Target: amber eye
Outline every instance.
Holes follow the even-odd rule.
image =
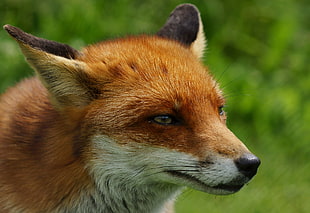
[[[149,120],[152,122],[162,125],[176,125],[180,122],[173,116],[171,115],[158,115],[153,117]]]
[[[223,108],[224,108],[224,104],[223,106],[218,107],[218,112],[220,116],[224,116],[225,114],[225,112]]]

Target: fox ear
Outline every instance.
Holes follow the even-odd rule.
[[[206,42],[205,36],[203,30],[203,26],[200,15],[199,11],[195,5],[189,4],[181,4],[173,10],[165,24],[160,30],[157,34],[158,36],[166,38],[175,40],[189,47],[194,54],[200,59],[203,55],[204,51]]]
[[[84,106],[90,102],[95,96],[96,92],[90,88],[91,83],[91,79],[86,73],[87,65],[84,63],[75,59],[80,53],[68,45],[36,37],[30,34],[24,32],[18,28],[9,25],[5,25],[4,28],[18,43],[29,64],[34,68],[44,86],[46,87],[50,94],[52,103],[57,107],[76,106]]]

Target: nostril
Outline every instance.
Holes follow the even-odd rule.
[[[240,172],[246,176],[246,177],[251,178],[257,173],[257,170],[260,164],[261,163],[259,158],[252,154],[246,154],[235,160],[235,163]]]

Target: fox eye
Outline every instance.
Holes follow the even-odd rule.
[[[160,125],[175,125],[179,123],[179,122],[174,116],[170,115],[158,115],[153,117],[149,120],[152,122],[156,123]]]
[[[219,107],[218,108],[218,112],[220,116],[224,116],[225,114],[224,107],[226,106],[223,105]]]

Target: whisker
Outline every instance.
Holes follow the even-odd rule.
[[[159,165],[147,166],[143,165],[136,169],[134,173],[131,175],[134,177],[138,176],[142,174],[146,177],[152,176],[155,175],[169,171],[181,172],[190,173],[197,173],[202,171],[200,170],[206,166],[206,165],[213,164],[212,162],[199,161],[193,160],[179,160],[176,162],[174,162],[174,165]]]
[[[223,70],[219,76],[220,77],[216,77],[216,82],[220,82],[225,73],[228,71],[231,65],[231,64],[232,63],[228,64],[224,70]]]
[[[164,166],[160,167],[147,168],[143,171],[150,171],[154,170],[155,171],[151,173],[146,175],[145,177],[147,177],[155,175],[162,173],[164,173],[168,171],[182,172],[191,173],[198,173],[200,172],[200,168],[196,166],[195,167],[193,166],[187,167],[192,169],[184,169],[184,167],[167,166]]]
[[[231,93],[225,93],[224,96],[226,98],[231,98],[238,97],[243,96],[241,97],[248,96],[252,96],[252,94],[247,93],[243,92],[245,93],[239,92],[233,92]]]

